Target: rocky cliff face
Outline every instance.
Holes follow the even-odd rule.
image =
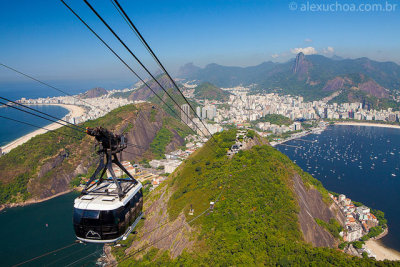
[[[308,61],[305,56],[301,51],[299,54],[297,54],[295,61],[292,68],[292,72],[297,75],[297,76],[299,79],[303,79],[307,77],[308,76],[309,68],[313,67],[312,66],[311,62]]]
[[[371,80],[360,84],[359,87],[360,90],[365,92],[370,95],[374,96],[378,98],[385,98],[389,97],[389,95],[385,88],[376,83],[375,81]]]
[[[317,218],[327,222],[331,219],[336,219],[343,226],[345,222],[345,219],[342,213],[338,210],[334,204],[330,205],[324,202],[320,192],[314,188],[306,188],[303,181],[297,173],[293,178],[294,189],[300,209],[298,216],[301,230],[306,241],[318,247],[331,247],[333,248],[337,246],[337,240],[324,228],[316,223],[315,219]]]

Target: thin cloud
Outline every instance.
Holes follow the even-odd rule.
[[[309,38],[306,38],[304,41],[304,42],[309,43],[311,43],[313,40]]]
[[[322,53],[325,54],[333,54],[334,52],[334,48],[330,46],[328,46],[328,47],[323,49]]]
[[[271,57],[275,59],[279,57],[279,55],[277,54],[272,54]]]
[[[311,47],[299,48],[295,48],[291,49],[291,53],[296,54],[300,53],[301,52],[306,55],[318,54],[316,53],[318,53],[316,49],[315,48],[310,46]]]

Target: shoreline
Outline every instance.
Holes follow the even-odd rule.
[[[48,130],[42,129],[38,129],[31,132],[7,144],[2,147],[2,151],[5,153],[8,153],[13,149],[27,142],[32,138],[40,134],[46,133],[50,130],[55,130],[62,127],[63,126],[55,122],[52,123],[48,125],[42,127],[48,129]],[[60,106],[68,110],[69,112],[66,116],[78,117],[82,116],[85,112],[85,109],[79,106],[74,105],[60,104],[34,104],[37,105]]]
[[[335,122],[334,125],[354,126],[361,126],[374,127],[389,128],[400,129],[400,125],[383,124],[379,123],[361,122]]]
[[[381,240],[380,239],[385,235],[381,236],[377,239],[370,239],[365,242],[365,247],[371,251],[376,257],[374,258],[378,261],[388,260],[393,261],[399,261],[400,259],[400,252],[394,249],[385,246]]]
[[[5,209],[9,208],[22,207],[30,205],[39,203],[44,202],[57,197],[71,192],[75,190],[76,189],[68,189],[68,190],[60,192],[52,196],[41,199],[28,199],[28,200],[24,202],[14,203],[4,204],[0,205],[0,212],[4,210]]]

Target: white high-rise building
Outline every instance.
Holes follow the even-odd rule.
[[[185,104],[181,105],[181,118],[184,123],[189,124],[190,112],[190,108],[188,104]]]
[[[196,113],[199,118],[201,118],[201,108],[202,107],[198,106],[196,108]]]

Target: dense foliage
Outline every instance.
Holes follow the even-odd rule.
[[[382,266],[388,263],[353,257],[333,249],[325,248],[315,248],[304,242],[299,226],[297,214],[299,210],[295,194],[291,188],[291,178],[297,171],[308,185],[318,187],[322,185],[303,173],[298,172],[299,168],[292,163],[289,158],[270,146],[256,146],[251,149],[237,154],[231,159],[221,156],[210,147],[211,141],[191,157],[173,174],[168,183],[168,190],[173,192],[168,204],[168,212],[172,221],[182,212],[187,214],[191,204],[198,215],[209,206],[210,201],[217,201],[213,212],[209,212],[191,224],[196,230],[190,232],[195,236],[189,237],[196,242],[195,246],[172,260],[167,251],[159,251],[155,248],[146,251],[143,256],[136,259],[131,258],[121,263],[122,266],[143,266],[147,265],[170,266],[236,266],[240,265],[295,266],[348,266],[373,265]],[[218,143],[228,147],[234,135],[231,130],[216,135]],[[123,256],[123,250],[118,250],[117,259]]]
[[[215,100],[223,102],[228,100],[229,98],[230,93],[221,89],[210,83],[206,82],[204,82],[196,87],[194,93],[196,99],[200,99]]]
[[[319,225],[323,227],[334,236],[334,237],[339,239],[340,237],[339,233],[342,231],[343,231],[343,227],[340,225],[338,221],[332,218],[328,223],[320,219],[316,218],[315,219],[315,220]]]
[[[166,127],[162,127],[155,137],[150,145],[151,152],[155,155],[156,159],[161,159],[165,157],[164,155],[166,146],[171,142],[173,135]]]

